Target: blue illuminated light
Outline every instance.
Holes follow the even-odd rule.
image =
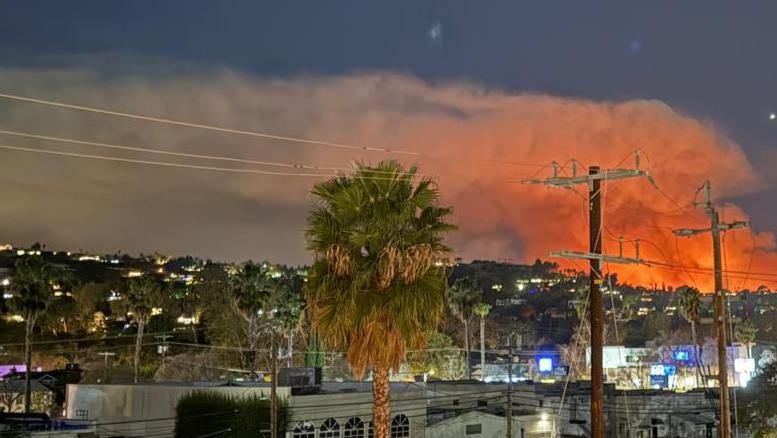
[[[690,353],[687,351],[675,351],[674,354],[674,359],[677,361],[681,361],[685,362],[690,360]]]
[[[551,372],[553,368],[553,363],[552,358],[545,357],[539,359],[538,362],[539,371],[542,372]]]

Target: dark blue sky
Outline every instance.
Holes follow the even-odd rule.
[[[740,142],[758,144],[772,142],[775,129],[765,119],[769,111],[777,108],[777,89],[774,85],[777,62],[777,3],[769,2],[737,6],[716,1],[663,1],[593,6],[598,2],[521,2],[421,1],[375,2],[148,1],[110,2],[98,1],[67,2],[55,1],[7,1],[0,3],[0,56],[5,64],[30,62],[40,56],[109,53],[170,57],[210,65],[222,65],[266,75],[335,74],[374,69],[400,71],[429,79],[464,78],[499,88],[602,99],[657,98],[696,115],[708,117],[723,125]],[[441,42],[430,41],[429,32],[436,23],[441,24]]]
[[[661,99],[683,112],[711,120],[741,144],[758,168],[759,158],[774,145],[777,123],[768,121],[769,112],[777,110],[777,2],[763,1],[736,4],[720,1],[580,2],[466,1],[462,0],[369,2],[361,1],[275,2],[253,1],[45,1],[7,0],[0,3],[0,66],[55,64],[78,55],[107,54],[148,56],[180,60],[206,66],[224,66],[261,75],[338,74],[366,70],[386,70],[412,74],[428,80],[467,79],[495,88],[599,99],[623,100],[633,98]],[[777,192],[771,189],[737,200],[754,215],[754,221],[766,227],[777,212],[772,202]],[[429,35],[435,25],[441,31],[437,40]],[[771,169],[765,165],[758,169],[770,178]]]

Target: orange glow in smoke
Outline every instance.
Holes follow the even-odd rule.
[[[630,154],[636,149],[643,151],[642,168],[650,171],[661,190],[656,190],[644,179],[613,181],[603,184],[604,224],[604,248],[608,254],[618,254],[617,236],[641,240],[641,258],[690,269],[636,266],[604,266],[604,270],[617,272],[621,281],[649,286],[693,284],[708,292],[713,286],[711,240],[709,233],[690,238],[674,238],[672,228],[709,228],[709,220],[703,211],[690,206],[696,188],[710,178],[716,200],[759,190],[764,185],[739,147],[709,124],[680,114],[660,102],[636,101],[621,103],[602,103],[537,96],[513,96],[484,96],[470,103],[484,112],[463,120],[428,116],[407,120],[397,134],[402,145],[423,145],[427,157],[419,160],[423,170],[438,175],[445,202],[453,203],[460,230],[453,240],[457,253],[466,259],[505,259],[529,263],[538,258],[547,259],[550,251],[564,249],[588,251],[586,186],[578,186],[575,192],[506,180],[530,177],[540,169],[504,162],[547,163],[575,158],[587,165],[598,164],[604,169],[620,163],[621,168],[633,168],[635,162]],[[724,239],[726,265],[730,273],[727,279],[728,289],[755,288],[762,284],[777,287],[777,276],[766,276],[777,267],[774,236],[770,232],[730,231]],[[734,204],[717,204],[723,221],[748,220],[747,214]],[[588,261],[557,261],[563,266],[585,269]],[[634,256],[633,246],[624,243],[624,256]],[[550,176],[551,169],[543,169],[536,177]],[[428,157],[442,155],[458,157],[452,160]]]

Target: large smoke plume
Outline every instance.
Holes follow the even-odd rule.
[[[417,151],[422,156],[396,156],[438,177],[445,202],[454,205],[460,231],[451,239],[458,255],[466,259],[504,259],[529,262],[557,249],[587,249],[585,186],[576,192],[519,184],[515,179],[549,176],[550,170],[527,165],[576,159],[585,164],[633,166],[632,151],[643,150],[642,166],[652,172],[660,191],[642,179],[606,183],[604,243],[609,254],[617,252],[616,236],[642,239],[641,254],[645,259],[695,268],[709,268],[712,264],[710,236],[675,241],[670,228],[709,226],[703,212],[687,207],[697,186],[710,178],[717,198],[725,200],[763,187],[740,147],[710,123],[681,114],[659,101],[601,102],[497,91],[466,83],[430,84],[407,76],[375,73],[326,78],[266,79],[228,72],[110,78],[87,70],[0,70],[0,89],[68,102],[244,129],[368,146]],[[155,250],[234,260],[250,258],[302,263],[307,261],[302,235],[306,213],[312,201],[306,192],[315,179],[226,174],[0,151],[4,204],[0,217],[6,239],[23,244],[42,239],[54,246],[109,251],[149,252]],[[347,167],[352,160],[376,161],[392,155],[337,150],[121,119],[35,105],[1,101],[0,129],[226,156]],[[752,271],[745,286],[752,288],[768,282],[763,274],[777,266],[773,233],[742,231],[731,232],[725,239],[727,267],[732,271]],[[694,283],[709,290],[712,274],[698,270],[610,266],[625,281],[649,285]],[[171,161],[167,158],[0,136],[0,143],[99,154]],[[725,220],[747,219],[747,213],[727,202],[721,214]],[[744,286],[746,274],[732,273],[729,279],[731,289]],[[174,161],[214,165],[208,162],[178,159]]]

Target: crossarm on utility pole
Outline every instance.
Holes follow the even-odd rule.
[[[605,263],[620,264],[630,264],[649,265],[648,262],[640,258],[635,258],[616,256],[586,252],[564,250],[559,251],[554,251],[550,252],[550,257],[563,258],[585,259],[592,260],[599,260]]]

